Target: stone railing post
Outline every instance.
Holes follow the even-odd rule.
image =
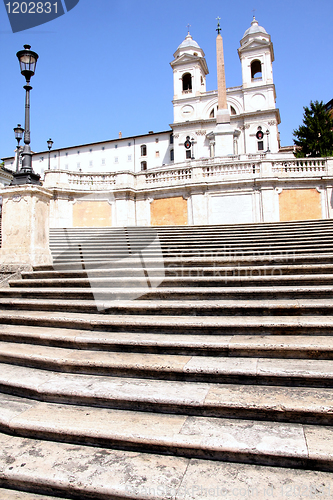
[[[3,198],[2,217],[2,243],[0,253],[0,264],[11,264],[36,266],[47,265],[52,265],[52,258],[49,246],[49,213],[50,201],[52,194],[46,189],[42,187],[34,185],[23,185],[8,187],[0,190],[0,194]]]

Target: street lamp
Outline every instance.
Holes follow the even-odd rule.
[[[269,138],[270,132],[267,128],[266,132],[267,138],[267,151],[265,152],[269,153],[270,152],[269,143]]]
[[[16,53],[20,64],[21,74],[26,78],[26,84],[23,88],[26,90],[25,103],[25,119],[24,142],[24,147],[22,153],[22,166],[19,172],[15,172],[12,185],[31,184],[36,184],[41,185],[40,176],[34,173],[32,167],[32,154],[30,146],[30,92],[32,88],[30,85],[30,79],[35,73],[36,64],[38,59],[38,54],[30,50],[30,45],[24,45],[24,49]]]
[[[13,129],[14,131],[15,137],[17,141],[17,148],[16,153],[17,151],[16,166],[16,172],[18,172],[19,168],[19,158],[21,149],[20,144],[20,142],[23,136],[24,130],[21,126],[21,124],[19,124]]]
[[[48,156],[48,170],[50,170],[50,151],[52,147],[53,143],[52,139],[50,138],[47,142],[49,151]]]

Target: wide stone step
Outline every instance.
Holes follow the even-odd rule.
[[[179,415],[170,415],[157,413],[117,410],[60,404],[43,403],[4,394],[0,394],[0,403],[6,410],[0,416],[0,428],[7,433],[35,439],[47,439],[56,442],[78,443],[133,451],[237,462],[300,468],[312,468],[333,471],[333,457],[331,452],[333,444],[333,431],[332,427],[288,423]]]
[[[164,354],[207,355],[253,357],[263,357],[315,359],[333,359],[333,346],[332,337],[324,336],[306,336],[298,335],[290,336],[256,335],[252,336],[234,335],[172,335],[162,334],[115,332],[103,332],[74,329],[68,329],[26,326],[22,325],[0,325],[0,341],[68,348],[82,350],[88,349],[115,352],[140,352]]]
[[[115,377],[123,377],[152,378],[164,380],[211,381],[222,383],[242,383],[302,386],[331,387],[333,383],[333,360],[303,359],[257,358],[253,357],[197,356],[103,351],[87,350],[83,351],[49,346],[7,342],[1,341],[0,346],[0,362],[9,363],[48,370],[99,375],[105,374]]]
[[[64,497],[57,497],[46,495],[45,494],[41,495],[36,493],[28,493],[30,492],[14,489],[10,489],[0,488],[0,499],[7,500],[61,500],[65,500]],[[0,475],[0,482],[4,482],[3,481]]]
[[[266,286],[262,287],[258,286],[238,287],[229,286],[227,287],[175,287],[149,288],[146,286],[140,288],[136,287],[126,288],[98,288],[98,293],[104,297],[114,301],[132,300],[139,298],[142,300],[157,300],[161,301],[180,300],[204,301],[209,300],[230,300],[234,299],[241,300],[271,300],[274,298],[284,300],[289,299],[293,300],[300,299],[318,298],[327,299],[333,299],[333,290],[331,286],[278,286],[270,287]],[[15,285],[15,287],[0,289],[0,296],[5,297],[26,297],[45,298],[51,295],[54,299],[91,300],[95,297],[96,289],[79,287],[79,288],[72,287],[60,288],[46,287],[38,288],[30,287],[21,288]]]
[[[68,498],[110,500],[146,499],[163,500],[169,499],[180,500],[202,500],[209,492],[218,497],[232,498],[233,493],[245,491],[264,499],[268,493],[282,499],[291,491],[295,500],[304,499],[304,493],[318,492],[323,500],[331,499],[331,473],[327,472],[254,465],[250,464],[217,462],[215,461],[109,449],[10,436],[2,433],[0,440],[3,449],[0,456],[1,482],[7,486],[24,489],[48,495],[53,491],[58,497],[64,495]],[[312,447],[305,452],[312,458]],[[73,476],[75,470],[75,481]]]
[[[164,266],[155,267],[148,265],[149,274],[158,275],[163,270],[166,276],[191,276],[195,277],[200,276],[261,276],[308,274],[333,274],[333,264],[285,265],[269,265],[264,266],[260,265],[252,266],[241,265],[235,266],[219,266],[215,263],[211,266],[195,266],[181,267],[179,263],[169,266]],[[114,268],[112,264],[105,268],[92,269],[88,271],[83,269],[70,271],[62,270],[26,272],[22,272],[22,279],[34,279],[87,278],[87,271],[90,277],[102,277],[106,275],[114,277],[127,277],[142,276],[144,267],[140,261],[140,265],[131,268],[125,267]]]
[[[333,324],[333,316],[322,317],[318,316],[246,316],[242,317],[226,316],[180,316],[136,315],[120,315],[92,314],[60,312],[7,310],[9,311],[0,311],[0,324],[4,324],[55,327],[66,328],[76,328],[90,330],[146,333],[151,332],[176,334],[241,334],[245,335],[258,334],[278,334],[286,335],[291,334],[314,335],[331,335]]]
[[[6,364],[1,364],[0,379],[0,392],[44,402],[73,404],[104,408],[199,416],[251,419],[273,421],[330,425],[333,421],[333,388],[289,387],[261,385],[227,384],[149,379],[64,373]]]
[[[80,293],[65,296],[58,292],[58,298],[46,288],[43,293],[35,293],[34,298],[30,298],[30,289],[20,289],[24,292],[18,293],[15,288],[11,289],[0,290],[0,309],[5,310],[52,311],[61,311],[91,313],[105,313],[111,315],[140,315],[219,316],[292,316],[307,315],[311,316],[322,315],[333,315],[333,299],[285,299],[257,300],[253,297],[249,300],[205,300],[204,293],[202,299],[194,302],[186,300],[178,301],[169,300],[165,301],[131,300],[123,302],[113,299],[112,294],[97,288],[91,288],[84,301]],[[42,298],[37,297],[42,294]],[[140,293],[145,294],[144,290]]]
[[[244,265],[254,266],[259,265],[280,267],[287,265],[299,264],[303,265],[312,264],[333,264],[333,257],[331,253],[317,254],[312,253],[296,254],[284,253],[272,255],[268,252],[236,256],[231,252],[226,252],[224,256],[217,252],[203,252],[198,256],[186,256],[181,254],[174,257],[166,255],[161,258],[160,254],[157,258],[148,258],[145,254],[144,259],[144,266],[149,267],[167,268],[172,266],[179,268],[201,266],[222,266],[229,265],[237,268]],[[98,269],[122,268],[125,266],[130,269],[138,267],[138,262],[142,268],[142,262],[139,256],[130,256],[128,253],[124,258],[106,259],[94,259],[84,262],[80,259],[77,261],[73,260],[67,261],[64,259],[57,264],[54,259],[53,266],[37,266],[33,269],[36,271],[54,270],[59,271],[70,270],[84,270],[86,265],[89,270]]]
[[[10,280],[9,285],[12,287],[74,287],[104,288],[113,287],[119,288],[142,287],[189,287],[246,286],[253,286],[257,285],[262,286],[305,285],[333,285],[333,274],[288,275],[252,276],[174,276],[164,277],[164,270],[161,270],[160,274],[154,275],[147,274],[140,277],[117,277],[113,276],[80,278],[38,279]]]

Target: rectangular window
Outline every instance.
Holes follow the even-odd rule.
[[[105,158],[103,158],[102,161],[102,165],[105,165]]]
[[[115,163],[118,163],[118,157],[115,157],[114,160]]]
[[[174,142],[174,138],[173,134],[170,134],[170,144],[173,144]]]
[[[258,151],[263,151],[264,149],[264,142],[262,141],[258,141]]]
[[[93,166],[93,162],[91,160],[89,163],[90,168],[91,167]]]
[[[191,150],[186,150],[186,159],[191,159]]]
[[[160,155],[159,151],[156,151],[155,156],[157,159]]]
[[[130,147],[131,146],[131,142],[128,142],[128,146]]]
[[[159,138],[156,138],[155,141],[157,144],[159,142]]]
[[[115,149],[119,148],[118,147],[117,143],[115,146]]]
[[[77,163],[77,168],[80,169],[80,163]]]
[[[130,155],[128,155],[128,161],[131,161],[132,160],[132,156]]]

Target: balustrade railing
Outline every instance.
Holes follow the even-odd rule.
[[[322,158],[313,158],[309,159],[298,159],[286,161],[272,161],[272,173],[289,174],[287,173],[306,175],[310,174],[327,173],[327,160]]]
[[[73,173],[68,173],[68,183],[73,187],[81,189],[96,190],[104,190],[113,187],[116,183],[116,173],[91,174],[93,173],[75,173],[71,172]]]

